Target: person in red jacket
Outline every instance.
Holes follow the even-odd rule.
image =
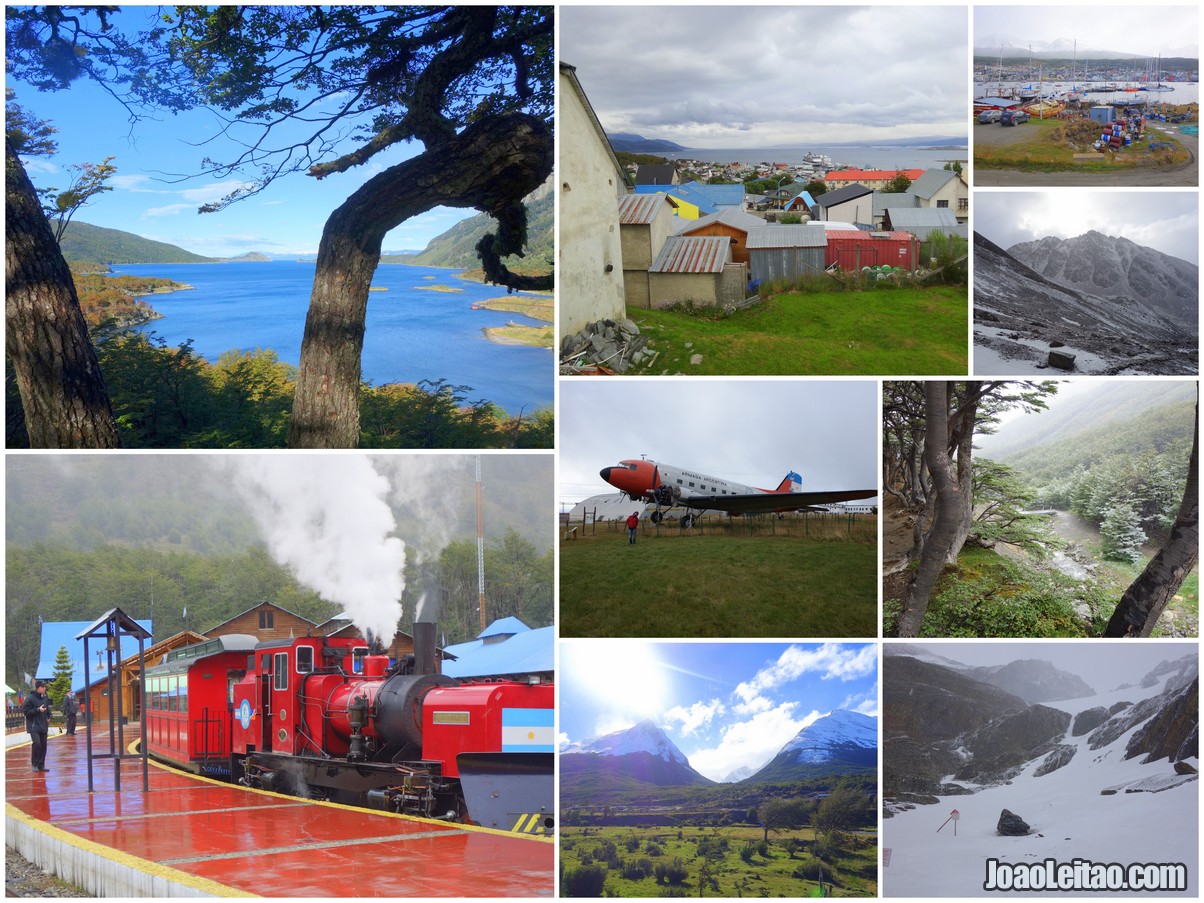
[[[629,544],[634,544],[636,543],[639,520],[638,512],[633,512],[626,520],[626,525],[628,530],[629,540]]]

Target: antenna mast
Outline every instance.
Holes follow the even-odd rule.
[[[484,571],[483,519],[481,468],[481,458],[479,453],[476,457],[476,512],[478,577],[480,630],[484,631],[486,627],[486,609]]]

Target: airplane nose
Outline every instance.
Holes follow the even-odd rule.
[[[599,473],[601,478],[605,481],[609,483],[610,481],[610,476],[612,471],[612,467],[604,467]]]

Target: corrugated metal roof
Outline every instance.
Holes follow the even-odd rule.
[[[919,206],[919,198],[909,191],[904,193],[884,192],[875,192],[873,200],[873,212],[875,216],[881,216],[887,208],[895,207],[896,208],[915,207]]]
[[[816,205],[825,208],[837,205],[872,193],[872,189],[860,184],[852,184],[823,194],[816,199]]]
[[[825,247],[827,243],[827,232],[823,227],[809,224],[787,225],[765,226],[749,232],[747,246],[749,250],[766,249]]]
[[[651,223],[657,214],[665,205],[674,203],[663,193],[625,195],[619,199],[619,213],[621,225],[647,225]]]
[[[896,241],[913,239],[914,237],[911,233],[902,231],[887,231],[871,232],[857,231],[853,232],[835,231],[829,234],[829,238],[834,241],[848,241],[857,240],[861,241],[870,240]]]
[[[957,226],[957,219],[953,212],[947,208],[902,208],[888,207],[886,212],[889,213],[891,225],[894,229],[904,231],[912,231],[912,227]]]
[[[691,273],[696,274],[721,273],[730,258],[730,238],[715,236],[695,237],[673,236],[668,238],[649,271],[659,273]]]
[[[913,180],[907,192],[923,198],[930,198],[952,179],[956,178],[957,174],[951,170],[926,170],[920,178]]]
[[[764,227],[766,223],[764,219],[734,208],[725,208],[717,212],[685,224],[679,231],[680,234],[691,234],[702,228],[717,223],[721,223],[732,228],[748,232],[756,228]]]

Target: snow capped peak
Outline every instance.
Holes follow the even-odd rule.
[[[876,719],[859,713],[841,709],[819,719],[803,729],[783,748],[783,752],[796,749],[801,751],[800,758],[813,759],[829,757],[832,749],[837,746],[853,746],[876,750],[878,731]]]
[[[688,765],[688,760],[665,734],[663,730],[651,721],[646,719],[632,727],[583,742],[578,746],[570,748],[565,752],[584,753],[608,756],[618,756],[641,752],[648,753],[662,759]]]

